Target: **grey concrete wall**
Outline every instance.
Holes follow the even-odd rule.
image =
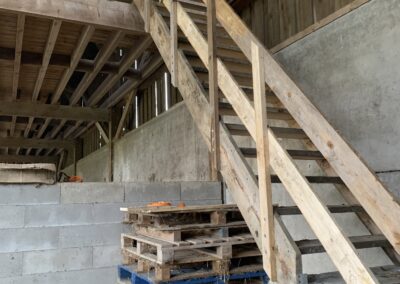
[[[205,182],[174,182],[172,183],[65,183],[48,186],[35,187],[31,185],[19,185],[0,186],[0,283],[5,284],[11,283],[76,284],[105,284],[116,283],[117,275],[116,265],[121,264],[120,247],[120,233],[129,231],[129,226],[121,224],[122,218],[119,208],[123,206],[142,206],[153,201],[166,200],[176,204],[182,201],[187,205],[204,204],[221,204],[221,192],[219,183]]]
[[[309,98],[316,105],[332,124],[360,154],[374,171],[400,171],[400,154],[398,141],[400,140],[400,112],[398,111],[400,103],[400,86],[399,82],[400,74],[400,51],[398,47],[400,43],[400,0],[372,0],[357,10],[341,18],[281,51],[276,57]],[[400,197],[398,179],[399,172],[390,174],[381,174],[389,187]]]
[[[114,144],[114,180],[118,182],[133,181],[200,181],[209,179],[209,171],[208,150],[193,120],[184,103],[180,103],[161,115],[127,134]],[[108,174],[107,158],[108,154],[108,148],[104,147],[77,162],[77,174],[83,177],[85,181],[96,182],[104,182]],[[68,174],[72,175],[72,165],[63,170]]]

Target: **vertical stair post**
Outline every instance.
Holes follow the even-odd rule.
[[[210,153],[211,169],[211,180],[217,181],[219,177],[218,173],[220,169],[220,155],[219,151],[220,147],[219,128],[219,103],[218,82],[217,65],[216,42],[216,13],[215,0],[208,0],[207,5],[207,24],[208,46],[209,79],[209,98],[211,114],[211,131],[210,135],[211,139],[211,149]]]
[[[266,102],[264,75],[264,61],[262,49],[258,44],[253,42],[251,51],[252,53],[252,66],[253,80],[254,102],[256,129],[256,139],[257,155],[258,175],[260,210],[261,236],[262,246],[263,265],[265,270],[272,281],[276,281],[277,276],[276,271],[275,241],[274,222],[272,202],[272,189],[270,175],[268,131],[267,121]]]
[[[171,4],[170,23],[170,29],[171,51],[171,82],[174,87],[179,87],[177,86],[178,80],[177,78],[178,74],[177,62],[178,42],[177,18],[177,0],[172,0]]]

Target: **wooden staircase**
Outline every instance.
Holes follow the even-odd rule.
[[[259,247],[266,256],[264,266],[273,281],[280,283],[326,283],[323,281],[344,281],[348,283],[400,283],[399,253],[400,249],[400,205],[372,172],[306,97],[224,0],[215,0],[215,8],[218,21],[216,28],[217,71],[219,92],[219,130],[220,172],[249,227]],[[216,82],[209,82],[209,52],[207,38],[207,0],[164,0],[160,1],[134,0],[165,63],[176,79],[176,84],[207,145],[212,149],[211,108],[208,98],[208,90]],[[260,169],[260,151],[266,145],[260,142],[260,136],[267,139],[269,151],[267,155],[272,172],[265,181],[275,184],[282,184],[296,206],[292,207],[274,207],[273,211],[268,189],[259,188],[257,168],[252,160],[256,158]],[[304,275],[301,255],[327,252],[339,272],[320,275]],[[282,219],[282,215],[300,215],[304,217],[317,238],[313,240],[294,240]],[[333,214],[356,214],[369,231],[369,235],[349,237],[338,224]],[[393,263],[393,266],[369,268],[361,259],[356,249],[381,247]],[[330,183],[341,194],[347,205],[324,205],[316,187]],[[312,163],[318,166],[323,175],[306,175],[307,170]],[[248,141],[250,136],[256,143],[252,143],[255,147],[239,146],[241,139]],[[171,22],[171,13],[179,28],[175,31],[168,26]],[[260,181],[264,181],[269,170],[261,171]],[[265,98],[256,95],[264,91],[265,84]],[[177,32],[177,44],[172,40]],[[260,207],[260,197],[264,203]]]

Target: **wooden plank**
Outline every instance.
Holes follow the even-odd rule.
[[[28,102],[16,102],[0,101],[0,115],[7,116],[13,116],[11,115],[26,117],[34,117],[56,119],[76,120],[95,121],[108,121],[108,111],[104,109],[93,108],[89,107],[81,107],[58,105],[44,104],[40,103]]]
[[[50,19],[63,20],[88,25],[94,25],[106,29],[113,29],[124,30],[131,33],[144,33],[144,25],[135,6],[129,5],[125,3],[97,0],[53,0],[49,2],[48,0],[37,0],[33,1],[19,0],[0,0],[0,11],[11,13],[17,13]]]
[[[171,82],[174,87],[178,87],[177,84],[177,80],[178,72],[177,63],[178,39],[177,15],[177,0],[173,0],[172,2],[172,6],[170,16],[170,29],[171,51],[171,59],[172,57],[171,64],[172,64],[171,69]]]
[[[265,75],[265,80],[284,105],[328,161],[332,167],[343,180],[360,203],[389,240],[396,251],[400,253],[400,222],[394,222],[400,214],[400,205],[392,194],[380,181],[329,123],[284,71],[269,53],[265,49],[264,58],[264,64],[268,71]],[[220,22],[227,30],[231,36],[241,48],[246,56],[251,60],[251,53],[250,42],[259,42],[224,0],[217,0],[217,17]]]
[[[33,102],[34,101],[38,100],[40,91],[46,74],[50,59],[54,49],[57,39],[61,26],[62,21],[58,20],[57,20],[52,21],[52,22],[49,34],[46,45],[44,51],[42,60],[42,64],[37,77],[32,97]]]
[[[19,148],[17,147],[28,148],[70,148],[73,144],[71,141],[65,140],[38,139],[34,138],[14,137],[3,137],[1,138],[0,139],[0,147]]]
[[[17,98],[20,71],[21,61],[22,50],[24,31],[25,20],[25,16],[23,15],[18,15],[17,25],[16,40],[15,56],[14,61],[13,79],[12,96],[12,100],[16,100]],[[12,124],[10,130],[10,136],[14,136],[17,117],[14,115],[12,118]]]
[[[207,25],[208,47],[208,60],[209,70],[208,74],[209,78],[209,98],[211,113],[211,121],[210,136],[211,140],[210,161],[211,168],[210,169],[210,179],[216,181],[219,179],[220,161],[219,145],[220,141],[219,134],[219,101],[217,60],[216,39],[216,21],[215,0],[208,0],[207,5]]]
[[[350,240],[357,249],[371,248],[376,247],[391,247],[390,243],[387,240],[383,235],[367,235],[365,236],[353,236],[349,237]],[[321,253],[326,252],[320,241],[316,239],[312,240],[302,240],[296,241],[296,245],[298,246],[300,251],[302,255],[309,254]]]
[[[38,156],[18,155],[0,155],[0,163],[19,163],[17,164],[26,163],[57,163],[58,158],[56,157],[58,156]]]
[[[99,122],[96,122],[95,125],[98,130],[99,131],[101,136],[107,145],[110,141],[107,134],[104,129]]]
[[[262,48],[253,43],[252,50],[253,84],[254,98],[254,104],[256,128],[256,135],[257,161],[259,193],[260,213],[261,234],[263,263],[264,269],[267,273],[271,281],[277,281],[275,247],[275,237],[272,202],[272,189],[270,175],[268,132],[267,120],[266,103],[263,59],[261,49]]]
[[[301,254],[298,248],[284,224],[279,214],[274,213],[274,223],[276,238],[277,277],[278,283],[299,283],[299,278],[298,277],[302,272],[302,261]]]
[[[137,89],[136,89],[130,93],[124,106],[123,112],[120,119],[115,136],[114,135],[114,140],[118,140],[120,137],[122,133],[122,130],[126,120],[127,116],[129,113],[132,107],[132,102],[134,97],[135,98],[136,97]]]

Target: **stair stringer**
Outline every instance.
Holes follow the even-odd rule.
[[[258,246],[261,248],[259,211],[258,194],[258,187],[255,178],[236,145],[223,123],[221,121],[220,128],[221,173],[249,228]],[[210,135],[211,123],[210,106],[206,97],[206,93],[183,53],[178,51],[177,61],[178,69],[178,88],[188,109],[192,116],[201,134],[209,149],[211,148]],[[168,69],[171,70],[170,46],[171,46],[169,29],[161,15],[154,10],[154,6],[152,3],[150,13],[150,33]],[[143,18],[145,17],[144,10],[144,1],[151,1],[149,0],[134,0],[134,3],[137,7]]]

